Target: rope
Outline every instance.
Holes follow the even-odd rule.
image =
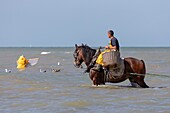
[[[159,76],[170,77],[169,75],[156,74],[152,73],[141,74],[135,73],[129,73],[130,75],[143,76],[148,75],[155,76]]]
[[[170,77],[170,75],[157,74],[151,73],[142,74],[134,73],[129,73],[130,75],[139,76],[147,76],[145,75],[152,76],[159,76]],[[88,69],[86,68],[82,67],[84,68],[80,68],[83,69]]]

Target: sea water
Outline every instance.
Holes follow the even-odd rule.
[[[125,58],[126,57],[133,57],[144,60],[146,64],[147,69],[147,73],[154,73],[160,75],[168,75],[169,77],[164,76],[160,76],[146,75],[145,81],[151,88],[146,89],[140,88],[134,88],[130,87],[130,83],[127,79],[125,82],[114,84],[108,83],[104,86],[97,86],[99,87],[92,86],[92,82],[89,78],[89,74],[83,74],[84,69],[78,69],[73,66],[74,59],[73,54],[74,48],[0,48],[0,113],[145,113],[149,112],[158,113],[166,113],[170,112],[170,48],[121,48],[121,56]],[[28,58],[39,58],[38,64],[23,71],[18,71],[16,68],[16,61],[20,55],[24,55]],[[59,69],[62,71],[56,73],[52,72],[52,69]],[[50,54],[41,54],[42,52],[46,52]],[[10,74],[7,70],[11,70]],[[40,70],[44,70],[41,73]]]

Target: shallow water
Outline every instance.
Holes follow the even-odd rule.
[[[80,112],[101,113],[105,112],[108,113],[142,113],[146,112],[163,113],[168,113],[170,110],[170,77],[159,76],[155,76],[147,75],[145,79],[146,83],[152,88],[147,89],[137,88],[131,88],[128,80],[124,82],[117,84],[106,84],[105,86],[101,86],[97,87],[92,85],[92,83],[87,74],[83,74],[83,69],[78,69],[73,66],[73,60],[72,53],[74,50],[74,48],[0,48],[0,105],[0,113],[69,113],[82,113]],[[170,48],[122,48],[121,52],[123,57],[132,56],[137,58],[142,59],[146,62],[147,68],[147,73],[154,73],[162,75],[170,75],[170,69],[169,71],[170,63]],[[17,71],[16,66],[16,61],[18,57],[23,54],[28,58],[34,58],[38,57],[40,59],[37,65],[33,67],[30,67],[26,70],[21,72]],[[61,68],[61,72],[56,73],[52,73],[50,69],[58,69]],[[51,54],[41,55],[43,51],[47,52],[51,52]],[[5,73],[5,69],[8,69],[12,71],[12,73]],[[45,73],[40,73],[40,69],[48,71]],[[61,65],[57,66],[59,61]]]

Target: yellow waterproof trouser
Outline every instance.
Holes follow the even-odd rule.
[[[107,52],[110,52],[110,50],[108,49],[106,50],[99,55],[97,61],[96,59],[96,63],[103,66],[104,65],[103,62],[103,54]]]

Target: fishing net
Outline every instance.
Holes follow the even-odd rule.
[[[105,67],[110,66],[112,66],[120,64],[121,60],[120,56],[120,52],[116,51],[112,51],[108,52],[105,52],[103,55],[103,63]]]

